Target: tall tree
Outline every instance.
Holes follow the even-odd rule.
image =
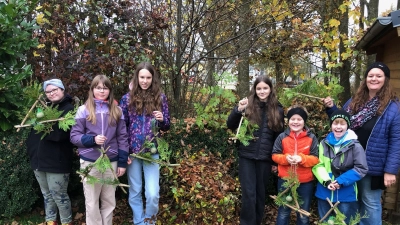
[[[243,0],[243,1],[239,8],[239,29],[238,33],[242,36],[237,43],[238,59],[237,58],[238,76],[238,80],[237,89],[238,95],[242,98],[248,95],[249,89],[249,72],[250,52],[251,34],[247,31],[250,30],[251,24],[250,22],[251,14],[250,6],[252,1],[250,0]]]

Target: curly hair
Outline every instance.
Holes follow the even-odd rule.
[[[382,115],[382,114],[386,107],[390,102],[392,100],[396,100],[397,98],[394,92],[389,83],[389,78],[385,76],[385,80],[383,85],[381,89],[377,92],[376,96],[377,96],[380,103],[379,107],[377,111],[377,115]],[[349,106],[350,111],[352,115],[356,114],[360,108],[360,107],[364,106],[367,101],[368,103],[369,97],[369,90],[367,86],[367,85],[366,77],[362,82],[360,86],[354,96]]]
[[[145,113],[146,115],[150,115],[153,111],[157,111],[161,110],[162,101],[161,96],[160,78],[157,72],[151,63],[147,62],[143,62],[138,64],[134,73],[132,80],[131,79],[132,88],[129,94],[130,98],[129,103],[129,109],[133,111],[134,110],[140,115]],[[152,76],[152,80],[151,84],[148,89],[144,90],[140,87],[139,82],[139,72],[144,69],[150,72]]]
[[[277,132],[282,130],[283,126],[282,120],[281,116],[279,112],[279,103],[271,80],[266,76],[258,76],[254,82],[248,97],[248,105],[244,113],[248,116],[249,120],[255,123],[260,124],[262,119],[261,116],[261,111],[260,104],[261,102],[256,93],[256,87],[259,83],[264,82],[270,87],[271,91],[267,99],[268,106],[264,108],[267,112],[268,122],[268,127],[272,130]]]
[[[90,89],[88,93],[88,98],[86,102],[85,101],[85,105],[89,113],[88,117],[86,119],[92,123],[92,124],[96,124],[96,112],[95,114],[96,104],[94,98],[93,90],[101,83],[102,84],[109,89],[109,95],[107,100],[108,104],[107,105],[109,109],[109,121],[108,121],[110,125],[115,126],[121,117],[122,116],[122,112],[120,108],[118,107],[116,102],[114,99],[113,86],[112,88],[111,81],[104,75],[97,75],[92,81],[90,87]]]

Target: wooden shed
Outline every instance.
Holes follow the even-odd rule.
[[[395,91],[398,97],[400,94],[400,10],[389,13],[391,14],[387,17],[379,17],[369,29],[358,43],[356,48],[364,50],[369,55],[376,54],[376,61],[380,61],[383,62],[390,68],[391,74],[390,82]]]
[[[372,26],[368,30],[362,38],[357,44],[356,48],[362,50],[366,51],[367,55],[371,55],[375,54],[375,61],[380,61],[386,64],[390,69],[390,83],[396,93],[397,96],[400,97],[400,10],[391,12],[388,17],[378,17]],[[383,207],[389,211],[389,220],[395,223],[400,222],[400,198],[399,194],[400,190],[400,177],[398,173],[397,180],[397,185],[386,189],[383,194]]]

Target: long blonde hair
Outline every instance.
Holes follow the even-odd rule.
[[[101,83],[106,87],[109,89],[109,95],[107,100],[108,104],[107,104],[109,111],[109,116],[108,123],[113,126],[115,127],[122,115],[122,111],[121,110],[117,105],[117,104],[114,99],[113,88],[112,89],[111,81],[104,75],[97,75],[92,81],[88,95],[88,99],[85,103],[85,105],[89,113],[88,117],[86,119],[93,124],[96,124],[96,106],[93,92],[94,88],[96,88],[99,83]]]

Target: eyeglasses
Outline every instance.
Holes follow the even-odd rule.
[[[49,91],[45,91],[45,94],[48,95],[54,94],[58,92],[59,88],[54,88],[56,89],[53,89]]]
[[[96,87],[94,88],[98,91],[109,91],[109,88],[105,87]]]

